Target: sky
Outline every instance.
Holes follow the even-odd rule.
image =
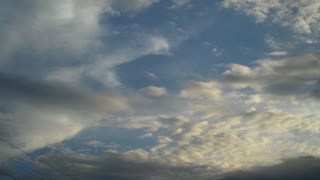
[[[121,180],[176,180],[180,179],[219,180],[231,180],[320,179],[320,58],[320,0],[89,0],[56,0],[52,1],[36,0],[21,1],[15,0],[0,0],[0,179],[59,179],[98,180],[102,179]]]

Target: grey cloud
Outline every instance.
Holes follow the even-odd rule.
[[[6,74],[0,73],[0,98],[7,103],[12,104],[25,104],[41,106],[48,106],[60,108],[67,108],[75,110],[77,109],[98,111],[99,110],[121,110],[126,108],[126,104],[123,98],[115,93],[105,94],[95,94],[85,90],[78,88],[69,86],[64,84],[35,81],[21,77],[13,76]]]
[[[306,157],[301,157],[293,159],[288,159],[281,163],[273,166],[265,167],[260,167],[252,168],[252,170],[247,170],[232,172],[224,175],[222,180],[281,180],[313,180],[320,179],[320,159],[316,157],[308,156],[304,156]]]
[[[175,126],[184,124],[188,122],[189,121],[185,118],[181,117],[161,117],[163,118],[159,118],[159,122],[160,122],[165,125],[170,126]]]
[[[30,151],[44,146],[62,141],[67,138],[71,137],[83,129],[89,126],[93,126],[98,121],[103,118],[108,114],[119,112],[123,112],[127,107],[126,101],[122,96],[115,93],[95,93],[82,89],[66,85],[49,82],[44,82],[36,81],[20,77],[12,76],[5,74],[0,74],[0,95],[1,105],[8,107],[11,111],[0,113],[0,132],[1,138],[7,139],[9,142],[26,151]],[[3,152],[9,157],[15,154],[19,154],[22,152],[14,152],[7,148],[2,148]]]
[[[264,91],[274,94],[281,95],[286,95],[299,94],[303,93],[304,89],[304,85],[300,84],[301,83],[291,82],[282,82],[278,83],[270,84],[264,88]]]
[[[196,179],[205,180],[290,180],[314,180],[320,178],[320,159],[312,156],[305,156],[284,160],[278,164],[270,166],[256,166],[251,168],[223,173],[217,168],[209,168],[205,166],[173,166],[149,160],[137,159],[118,153],[107,153],[99,158],[91,156],[85,155],[70,154],[50,156],[44,156],[37,160],[42,162],[58,169],[65,175],[60,175],[60,178],[67,177],[66,179],[70,179],[74,178],[79,179],[91,179],[98,180],[102,179],[131,180],[147,180],[151,179],[162,180]],[[56,171],[50,169],[44,173],[48,178],[56,176]],[[20,178],[33,177],[32,174],[16,174],[15,176]],[[5,176],[13,176],[3,168],[1,174]]]
[[[82,155],[70,155],[68,154],[60,156],[48,156],[40,158],[39,161],[46,163],[49,163],[57,168],[61,169],[72,177],[77,177],[77,179],[107,179],[128,180],[126,179],[135,180],[142,180],[157,179],[161,180],[198,179],[207,179],[208,177],[205,166],[174,166],[160,163],[156,161],[148,160],[137,158],[119,153],[108,153],[97,157]]]
[[[315,97],[320,99],[320,89],[316,89],[312,91],[314,92],[311,93],[311,96]]]
[[[318,54],[306,54],[304,55],[278,60],[271,60],[269,59],[256,61],[255,65],[251,67],[235,64],[230,65],[228,70],[224,72],[224,74],[222,82],[244,88],[249,87],[258,91],[262,91],[268,93],[279,95],[290,95],[315,94],[312,92],[319,87],[318,82],[320,78],[320,62]]]

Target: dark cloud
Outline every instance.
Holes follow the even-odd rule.
[[[104,179],[129,180],[148,180],[152,179],[163,180],[195,179],[207,179],[207,176],[205,172],[205,166],[174,166],[140,158],[133,155],[126,154],[112,153],[108,153],[105,155],[100,155],[100,157],[67,155],[61,156],[51,156],[43,157],[39,159],[42,162],[51,164],[58,168],[63,170],[72,177],[77,177],[77,179],[93,179],[97,180]]]
[[[126,99],[117,93],[111,92],[94,92],[80,88],[58,83],[45,81],[36,81],[25,78],[0,73],[0,105],[8,109],[7,111],[0,113],[0,137],[6,140],[25,151],[31,151],[45,146],[49,144],[54,144],[74,135],[83,129],[96,123],[106,115],[118,112],[124,112],[128,106]],[[8,157],[15,156],[16,153],[13,153],[10,148],[0,148],[3,153]]]
[[[313,97],[318,98],[320,99],[320,89],[319,88],[314,90],[313,91],[311,94]]]
[[[124,103],[122,98],[114,93],[106,94],[95,94],[85,90],[63,84],[56,83],[52,82],[44,82],[36,81],[21,77],[13,76],[6,74],[0,73],[0,98],[2,102],[6,102],[10,104],[26,104],[40,106],[60,107],[60,108],[100,110],[113,110],[122,109],[126,106]]]
[[[319,54],[305,54],[300,56],[288,58],[289,59],[273,60],[262,60],[256,61],[255,65],[251,67],[244,66],[239,64],[233,64],[229,65],[229,69],[224,72],[224,76],[222,82],[233,85],[237,85],[243,87],[249,87],[261,92],[277,95],[300,95],[309,94],[314,95],[313,90],[318,86],[318,82],[320,78],[320,63]]]
[[[312,156],[299,157],[294,159],[288,159],[279,164],[265,167],[257,167],[250,170],[237,171],[221,174],[219,168],[208,170],[208,167],[195,165],[193,166],[174,166],[140,158],[133,156],[117,153],[107,153],[107,154],[96,157],[84,155],[77,155],[73,154],[65,155],[43,156],[37,160],[48,165],[49,163],[52,168],[60,170],[63,175],[59,176],[70,178],[101,180],[99,179],[124,180],[150,180],[148,179],[165,180],[193,179],[208,180],[316,180],[320,179],[320,159]],[[53,176],[56,172],[50,168],[48,169],[52,171],[45,171],[47,177]],[[21,178],[32,176],[28,174],[18,176]],[[12,175],[5,171],[1,172],[7,176]]]
[[[320,179],[320,159],[315,157],[309,156],[301,157],[294,159],[290,159],[286,160],[282,163],[273,166],[267,167],[259,167],[249,171],[240,171],[234,172],[227,174],[225,174],[222,180],[316,180]]]
[[[264,91],[272,94],[281,95],[285,95],[300,94],[304,93],[305,88],[306,88],[303,84],[294,82],[280,82],[278,83],[270,84],[264,88]]]

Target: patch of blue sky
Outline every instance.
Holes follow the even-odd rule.
[[[177,47],[173,47],[171,55],[157,56],[148,56],[142,57],[134,61],[118,66],[117,71],[119,77],[122,82],[127,85],[136,88],[141,88],[148,85],[148,83],[152,83],[152,85],[167,86],[171,89],[177,89],[184,81],[193,80],[202,80],[211,79],[221,73],[224,69],[218,68],[220,64],[235,63],[250,64],[250,62],[256,59],[265,53],[266,49],[264,39],[267,32],[262,25],[256,23],[245,16],[242,16],[235,13],[227,13],[226,11],[213,6],[203,14],[197,15],[197,8],[192,9],[193,13],[190,13],[183,18],[176,12],[179,24],[184,21],[180,19],[190,20],[181,28],[186,32],[190,32],[190,36],[178,44]],[[159,76],[159,81],[146,80],[145,72],[151,72]],[[213,49],[216,48],[220,51],[219,55],[214,54]]]
[[[165,86],[174,91],[179,88],[184,81],[195,80],[207,80],[219,76],[225,69],[223,65],[230,63],[236,63],[251,66],[254,61],[258,59],[265,58],[265,53],[273,51],[284,51],[295,52],[289,55],[295,55],[303,53],[307,51],[316,49],[317,44],[307,44],[299,42],[294,36],[294,32],[288,28],[270,22],[262,23],[256,23],[253,18],[247,17],[246,15],[220,8],[218,3],[214,4],[212,2],[212,7],[208,7],[207,3],[196,3],[190,8],[181,8],[170,10],[166,13],[156,12],[165,7],[157,5],[134,18],[140,20],[139,25],[141,29],[158,29],[154,27],[161,27],[159,32],[170,38],[170,31],[162,27],[168,22],[178,22],[184,32],[189,32],[189,37],[185,39],[172,49],[172,54],[169,56],[149,56],[141,57],[137,60],[121,65],[116,69],[120,80],[129,87],[140,88],[150,85]],[[266,42],[266,37],[271,37],[283,44],[277,49],[272,49]],[[159,81],[147,80],[144,72],[151,72],[159,76]],[[126,23],[130,17],[122,17],[122,22],[117,20],[118,24]],[[148,21],[147,18],[154,19],[153,21]],[[214,49],[219,52],[214,54]],[[138,21],[130,20],[135,23]],[[152,11],[151,15],[147,14]]]
[[[115,150],[119,152],[122,152],[135,149],[142,149],[146,150],[156,145],[158,141],[152,137],[142,137],[145,133],[146,129],[134,129],[120,128],[108,126],[97,127],[91,128],[84,130],[72,138],[63,142],[63,146],[72,150],[72,151],[85,153],[90,154],[98,154],[103,153],[109,150]]]

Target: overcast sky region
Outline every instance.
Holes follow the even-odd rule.
[[[111,180],[290,180],[320,179],[320,0],[50,0],[0,0],[0,179],[9,180],[13,179],[40,180],[44,179]]]

